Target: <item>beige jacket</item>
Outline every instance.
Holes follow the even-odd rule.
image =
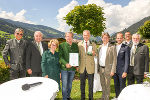
[[[105,66],[105,71],[107,74],[111,74],[109,73],[111,72],[115,73],[116,71],[116,64],[117,60],[116,62],[117,56],[116,52],[115,48],[116,50],[115,46],[113,46],[110,44],[108,44],[108,47],[106,53]],[[100,47],[98,49],[98,70],[100,68],[99,59],[99,53],[101,49],[102,45],[100,45]]]
[[[83,73],[85,69],[85,67],[88,74],[93,74],[95,71],[95,67],[94,56],[93,55],[91,56],[86,54],[84,46],[84,42],[82,41],[78,43],[79,53],[79,73]],[[92,42],[90,42],[89,46],[92,46],[93,52],[94,50],[96,54],[97,52],[96,44]]]

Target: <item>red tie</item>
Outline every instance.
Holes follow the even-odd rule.
[[[87,41],[86,44],[86,53],[88,49]]]

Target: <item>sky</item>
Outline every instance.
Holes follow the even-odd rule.
[[[124,29],[146,17],[150,16],[150,0],[0,0],[0,18],[4,18],[31,24],[42,25],[48,26],[59,30],[63,32],[69,31],[70,26],[69,28],[68,26],[63,19],[69,11],[70,12],[75,6],[80,5],[85,5],[94,3],[95,4],[104,8],[103,12],[105,13],[104,16],[106,19],[106,28],[105,32],[112,33],[120,31]]]

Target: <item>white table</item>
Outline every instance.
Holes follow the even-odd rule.
[[[118,100],[150,100],[150,87],[146,87],[145,84],[133,84],[135,85],[130,85],[124,88],[120,94],[118,98]]]
[[[54,100],[54,97],[55,99],[57,93],[59,90],[58,83],[55,81],[51,79],[42,77],[28,77],[24,78],[21,78],[9,81],[4,83],[0,85],[0,99],[3,100]],[[35,83],[38,82],[43,82],[42,84],[34,87],[31,87],[29,90],[25,91],[22,90],[22,85],[27,84],[25,83],[30,84]]]

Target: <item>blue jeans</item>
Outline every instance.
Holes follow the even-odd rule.
[[[61,74],[62,86],[62,92],[63,100],[67,100],[67,98],[70,98],[70,95],[72,87],[72,82],[74,78],[75,72],[76,71],[67,71],[61,70]]]

